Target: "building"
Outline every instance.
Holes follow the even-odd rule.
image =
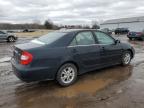
[[[144,16],[140,17],[138,17],[124,18],[118,19],[108,20],[101,24],[100,25],[101,29],[108,28],[111,30],[118,28],[127,28],[131,31],[140,31],[144,30]]]

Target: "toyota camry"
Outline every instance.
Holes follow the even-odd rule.
[[[124,66],[130,64],[132,58],[133,60],[135,53],[134,49],[131,45],[124,43],[120,42],[120,41],[115,39],[107,34],[101,31],[95,30],[81,30],[69,29],[67,30],[60,30],[52,32],[49,33],[43,36],[33,40],[28,43],[16,45],[15,44],[14,49],[13,56],[11,61],[14,72],[15,75],[23,81],[28,82],[48,80],[55,80],[62,86],[68,86],[72,84],[76,81],[78,75],[84,74],[84,73],[95,70],[108,67],[113,65],[117,65],[121,64]]]

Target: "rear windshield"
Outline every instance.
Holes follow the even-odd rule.
[[[49,33],[41,37],[36,39],[38,42],[39,40],[39,44],[40,42],[46,44],[50,44],[59,39],[63,36],[67,34],[66,33],[60,32],[53,32]]]

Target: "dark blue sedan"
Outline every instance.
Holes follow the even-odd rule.
[[[108,35],[103,32],[95,30],[76,30],[72,29],[70,30],[63,30],[52,32],[46,35],[39,38],[35,39],[28,43],[17,45],[15,45],[14,50],[14,54],[12,60],[11,59],[13,69],[16,76],[22,80],[26,82],[38,81],[49,80],[56,80],[60,85],[64,86],[68,86],[72,84],[76,81],[78,75],[83,74],[87,72],[102,68],[120,64],[124,65],[128,65],[131,61],[131,60],[134,56],[135,52],[133,48],[133,47],[128,44],[122,43],[118,40],[116,40],[112,37]]]

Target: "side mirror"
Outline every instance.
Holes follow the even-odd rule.
[[[121,43],[120,40],[115,40],[115,44]]]

